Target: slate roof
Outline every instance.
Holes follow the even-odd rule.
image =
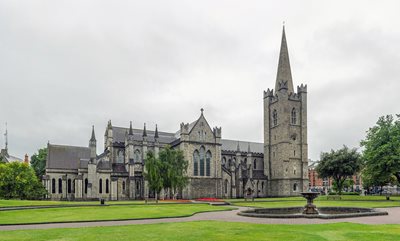
[[[264,170],[253,170],[253,179],[265,179],[266,177],[264,174]]]
[[[264,148],[263,143],[250,142],[233,140],[221,139],[222,147],[221,149],[224,151],[231,151],[236,152],[238,143],[239,142],[240,151],[243,152],[247,152],[248,150],[248,146],[250,143],[250,151],[253,153],[262,153],[264,152]]]
[[[129,132],[129,128],[119,127],[113,126],[112,128],[113,132],[113,136],[114,142],[125,142],[125,136],[126,132]],[[172,142],[176,139],[174,133],[171,133],[158,131],[159,139],[158,139],[160,143],[168,144]],[[133,139],[136,141],[142,141],[143,139],[142,134],[143,136],[143,129],[133,129]],[[156,131],[146,130],[147,134],[147,139],[150,143],[155,141],[154,136]]]
[[[46,168],[53,169],[77,169],[84,166],[81,164],[85,165],[85,161],[81,163],[81,160],[90,160],[90,148],[88,147],[67,146],[63,145],[56,145],[48,144],[48,153],[46,165]],[[87,162],[86,165],[87,168]]]
[[[121,163],[116,163],[112,164],[112,166],[113,172],[123,173],[127,172],[126,167],[125,169],[125,164]]]
[[[23,162],[23,159],[10,155],[8,156],[4,156],[5,161],[8,162]]]
[[[100,159],[99,161],[98,159],[97,168],[99,170],[111,170],[111,164],[108,160]]]

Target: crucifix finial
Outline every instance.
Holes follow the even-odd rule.
[[[203,108],[200,109],[201,111],[202,116],[203,114],[204,109]]]

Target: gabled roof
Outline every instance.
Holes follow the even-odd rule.
[[[4,158],[6,162],[23,162],[23,159],[10,155],[6,156]]]
[[[90,148],[86,147],[69,146],[63,145],[56,145],[48,144],[48,153],[47,157],[46,168],[53,169],[73,169],[84,168],[85,162],[81,163],[81,160],[86,160],[90,159]]]

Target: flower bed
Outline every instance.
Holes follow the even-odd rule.
[[[197,201],[212,202],[224,202],[224,200],[216,198],[199,198],[195,200]]]
[[[158,200],[161,202],[170,202],[185,203],[190,203],[191,201],[192,200],[182,199],[175,199],[177,200],[171,199],[166,199],[162,200]]]

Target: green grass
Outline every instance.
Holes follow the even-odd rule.
[[[47,222],[85,221],[98,220],[134,219],[149,218],[175,217],[182,216],[188,216],[197,212],[229,210],[233,209],[229,207],[213,206],[206,204],[169,204],[153,205],[132,205],[83,207],[50,208],[42,209],[15,210],[11,211],[0,211],[0,224],[40,223]]]
[[[400,225],[369,225],[349,223],[320,224],[314,225],[271,225],[244,223],[209,221],[197,221],[195,222],[169,223],[106,227],[49,229],[43,230],[32,230],[0,231],[1,240],[21,240],[19,241],[32,240],[38,241],[45,240],[66,240],[70,241],[79,240],[83,240],[87,241],[94,240],[98,241],[107,240],[172,240],[176,241],[197,240],[289,240],[293,241],[300,240],[380,240],[400,240]]]
[[[400,207],[400,201],[345,201],[347,200],[341,201],[325,201],[323,200],[321,201],[318,200],[314,202],[317,207],[332,207],[336,206],[353,207],[377,208],[392,207]],[[300,201],[268,201],[246,202],[238,202],[232,203],[237,206],[260,207],[270,208],[281,207],[288,207],[303,206],[307,203],[304,200]]]
[[[386,201],[386,197],[384,196],[368,196],[348,195],[342,195],[341,197],[341,201]],[[268,198],[256,198],[253,200],[258,201],[302,201],[306,200],[303,197],[299,196],[297,197],[288,197]],[[238,199],[226,199],[224,200],[232,203],[243,202],[244,202],[244,198],[240,198]],[[328,196],[324,195],[319,197],[315,200],[324,201],[328,200]],[[391,195],[390,200],[395,201],[400,201],[400,196],[392,196]]]
[[[32,206],[45,206],[66,205],[96,205],[101,203],[98,201],[59,201],[37,200],[0,200],[0,208],[3,207],[11,207]],[[141,200],[130,200],[128,201],[106,201],[106,204],[111,205],[115,205],[136,204],[145,204],[145,202]],[[170,200],[168,201],[160,201],[160,203],[175,203],[174,201]],[[154,203],[154,201],[151,202]]]
[[[315,199],[314,203],[318,206],[323,207],[321,206],[330,207],[334,206],[357,207],[375,208],[394,207],[400,207],[400,197],[398,196],[390,197],[390,201],[387,201],[385,196],[368,196],[346,195],[342,195],[340,200],[328,200],[328,196],[321,196]],[[285,197],[283,198],[257,198],[254,202],[248,201],[247,202],[242,199],[228,199],[227,201],[231,202],[234,205],[240,206],[259,207],[273,208],[278,207],[284,207],[305,206],[305,199],[302,197]]]

